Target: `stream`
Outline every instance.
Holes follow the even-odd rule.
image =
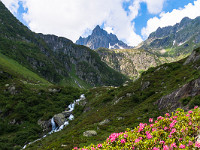
[[[52,133],[61,131],[65,126],[69,125],[69,120],[73,120],[74,118],[73,114],[72,114],[65,120],[68,120],[64,122],[64,124],[59,127],[57,127],[53,117],[51,118],[51,122],[52,130],[48,133],[42,137],[36,140],[25,145],[22,149],[25,149],[27,146],[32,144],[43,139],[44,138],[48,135],[52,134]],[[72,112],[74,110],[75,106],[75,104],[76,104],[82,100],[86,99],[85,98],[85,96],[86,95],[82,94],[79,99],[76,100],[68,106],[69,111]]]

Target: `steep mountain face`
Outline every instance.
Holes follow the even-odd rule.
[[[128,79],[112,69],[104,63],[101,60],[97,53],[84,46],[79,46],[74,44],[70,40],[51,35],[46,35],[38,34],[31,32],[28,28],[23,25],[6,9],[4,5],[0,1],[0,51],[1,53],[14,59],[22,64],[26,67],[47,79],[47,80],[55,83],[59,83],[63,85],[70,85],[79,87],[86,88],[94,86],[107,85],[111,85],[118,86]]]
[[[148,51],[132,49],[127,49],[119,50],[121,49],[112,50],[100,48],[100,49],[97,50],[97,52],[100,56],[102,60],[102,61],[106,62],[109,66],[118,71],[130,77],[131,78],[135,78],[139,76],[142,72],[147,70],[148,68],[157,66],[161,64],[161,62],[157,56],[148,52]]]
[[[174,25],[175,26],[170,26],[162,28],[159,27],[155,32],[151,33],[146,41],[145,41],[140,45],[137,47],[142,48],[150,51],[165,56],[176,57],[182,55],[187,55],[191,53],[193,49],[194,49],[200,45],[200,17],[194,18],[196,19],[191,19],[187,17],[184,17],[181,22]]]
[[[100,58],[97,53],[84,46],[79,46],[74,44],[69,40],[65,38],[54,36],[56,35],[45,35],[39,34],[39,37],[43,39],[47,44],[48,47],[53,50],[57,57],[57,59],[65,64],[65,66],[70,66],[67,70],[71,71],[71,66],[73,70],[73,66],[77,77],[93,86],[98,85],[114,85],[116,86],[122,84],[127,78],[119,73],[118,73],[110,68],[104,63],[100,60]],[[71,78],[73,75],[70,74]],[[64,62],[67,60],[69,62]]]
[[[82,147],[90,145],[90,143],[97,144],[104,140],[112,133],[118,133],[130,127],[130,131],[136,127],[141,122],[148,123],[150,117],[155,119],[159,116],[167,112],[169,113],[178,107],[187,110],[194,107],[196,105],[200,105],[200,84],[199,82],[200,72],[199,68],[200,64],[200,48],[197,48],[191,56],[174,63],[166,64],[152,68],[147,71],[142,73],[141,77],[136,80],[136,81],[125,84],[117,88],[113,87],[102,87],[90,89],[86,94],[86,100],[81,104],[75,106],[74,114],[76,119],[67,127],[61,132],[50,136],[43,140],[38,142],[27,148],[28,149],[62,149],[71,149],[74,147]]]
[[[76,42],[77,43],[75,44],[84,45],[92,49],[97,49],[101,47],[105,48],[114,49],[127,49],[132,48],[126,44],[118,39],[116,35],[112,34],[113,33],[108,34],[105,30],[101,29],[99,25],[97,25],[92,32],[92,34],[86,38],[84,38],[80,37]]]

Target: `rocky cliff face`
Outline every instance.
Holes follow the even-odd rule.
[[[158,106],[159,110],[166,110],[170,111],[170,112],[175,110],[178,108],[182,108],[186,110],[190,109],[189,108],[189,105],[193,102],[195,97],[199,95],[200,95],[200,76],[198,79],[191,81],[173,92],[169,94],[164,96],[154,103]],[[183,64],[184,65],[191,65],[195,69],[200,70],[199,62],[200,58],[200,52],[197,50],[196,50],[192,52],[192,53],[186,60]],[[199,99],[198,97],[198,101],[199,103]]]
[[[132,78],[135,78],[139,76],[142,72],[147,70],[148,68],[157,66],[161,64],[161,63],[158,57],[152,54],[147,51],[131,49],[117,50],[102,49],[98,49],[97,51],[103,61],[107,63],[109,66],[118,71]]]
[[[198,95],[200,95],[200,78],[197,79],[186,84],[180,88],[168,95],[164,96],[155,103],[156,104],[158,105],[159,110],[161,110],[165,109],[169,111],[173,111],[177,109],[178,108],[182,108],[187,110],[188,109],[188,105],[184,106],[180,100],[184,98],[190,98],[190,99]]]
[[[76,42],[76,44],[83,45],[84,45],[92,49],[97,49],[101,47],[105,48],[114,49],[125,49],[132,48],[130,47],[126,44],[123,42],[119,40],[118,39],[116,35],[112,34],[113,33],[108,34],[105,30],[101,29],[99,25],[97,25],[94,29],[91,35],[86,38],[84,38],[80,37]]]
[[[181,22],[174,25],[175,26],[170,26],[161,28],[159,27],[155,32],[151,33],[146,41],[145,41],[140,45],[138,47],[167,56],[177,56],[185,54],[187,55],[191,53],[193,49],[199,46],[200,44],[200,17],[194,18],[196,19],[191,19],[187,17],[184,17]]]
[[[113,70],[112,70],[104,63],[100,60],[100,58],[97,53],[84,46],[79,46],[74,44],[69,40],[65,38],[54,36],[56,35],[45,35],[39,34],[39,38],[40,37],[46,42],[49,47],[49,48],[53,50],[57,57],[57,60],[64,63],[64,65],[69,72],[72,71],[72,67],[74,66],[75,75],[82,80],[86,81],[89,84],[93,86],[100,85],[104,85],[104,83],[108,85],[115,85],[123,83],[126,79],[123,75],[121,75]]]

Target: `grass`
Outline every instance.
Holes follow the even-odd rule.
[[[35,83],[40,83],[40,85],[43,84],[47,86],[53,85],[51,83],[41,77],[35,73],[32,72],[26,68],[19,64],[19,63],[0,53],[0,64],[4,70],[8,70],[14,74],[18,76],[20,76],[26,79],[27,80],[31,81]]]
[[[72,65],[71,71],[69,73],[69,79],[63,79],[59,84],[63,86],[67,85],[72,86],[78,88],[88,89],[92,87],[92,86],[83,80],[81,80],[81,79],[77,77],[75,67],[75,65]]]

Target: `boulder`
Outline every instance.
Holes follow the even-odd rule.
[[[13,85],[11,86],[9,86],[8,89],[9,93],[13,95],[17,94],[17,91],[15,86]]]
[[[56,93],[60,92],[60,89],[49,89],[49,92],[52,93]]]
[[[68,117],[72,114],[72,112],[68,111],[63,111],[62,113],[66,119]]]
[[[142,86],[141,91],[142,89],[142,91],[150,86],[150,82],[148,81],[147,81],[143,83]]]
[[[96,136],[97,134],[98,133],[94,130],[88,130],[89,131],[85,131],[83,134],[83,136],[87,137]]]
[[[110,121],[109,119],[106,119],[102,121],[99,123],[100,126],[108,124]]]
[[[46,132],[50,132],[52,129],[51,120],[46,121],[42,121],[41,118],[39,121],[38,119],[37,125],[38,123],[39,127],[40,125],[43,130],[44,131]]]
[[[59,113],[59,114],[54,115],[54,120],[56,124],[60,127],[62,125],[63,125],[66,120],[65,115],[63,113]]]

